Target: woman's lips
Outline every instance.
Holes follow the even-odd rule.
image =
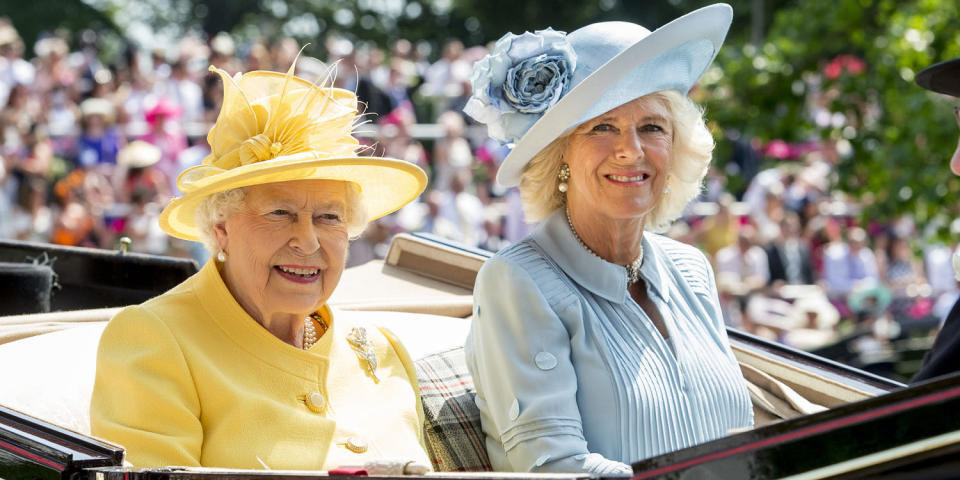
[[[311,267],[287,265],[277,265],[272,268],[282,277],[296,283],[307,284],[315,282],[320,278],[321,269]]]
[[[613,183],[631,185],[638,185],[646,182],[651,176],[645,172],[627,172],[629,173],[615,174],[609,174],[603,176]]]

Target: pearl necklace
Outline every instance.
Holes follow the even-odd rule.
[[[309,350],[327,330],[327,326],[317,313],[313,313],[305,319],[303,327],[304,331],[303,338],[303,350]],[[319,325],[321,330],[318,334],[317,325]]]
[[[641,243],[639,253],[635,260],[629,264],[622,266],[625,268],[627,277],[628,285],[638,282],[640,277],[640,270],[642,265],[644,254],[643,247]],[[573,225],[572,220],[569,213],[569,209],[565,209],[566,216],[568,224],[575,237],[578,241],[581,247],[594,256],[603,260],[603,258],[598,255],[583,242]]]

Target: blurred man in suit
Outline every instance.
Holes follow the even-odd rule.
[[[923,365],[912,381],[916,382],[955,372],[960,371],[960,300],[953,307],[935,341],[933,346],[924,359]],[[960,97],[960,57],[930,66],[916,75],[916,83],[922,87],[939,93],[956,97]],[[960,176],[960,142],[951,159],[950,168],[954,174]],[[960,128],[960,108],[955,108],[956,121]],[[958,264],[958,260],[955,256],[953,264],[956,270]]]

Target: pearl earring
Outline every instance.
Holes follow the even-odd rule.
[[[220,262],[222,263],[226,261],[227,257],[225,251],[221,250],[216,254],[216,259]]]
[[[570,176],[570,170],[568,164],[565,163],[561,165],[558,174],[558,178],[560,182],[557,188],[562,193],[566,193],[568,189],[567,181],[569,180]]]

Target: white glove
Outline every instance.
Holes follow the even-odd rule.
[[[364,463],[363,468],[371,475],[379,475],[383,476],[396,475],[422,475],[430,471],[429,466],[417,461],[410,461],[399,459],[376,459]]]

